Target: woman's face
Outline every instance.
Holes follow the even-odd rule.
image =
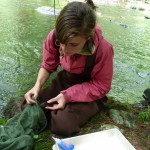
[[[64,55],[67,56],[73,55],[79,53],[81,51],[85,44],[87,40],[88,39],[83,38],[85,37],[80,36],[77,36],[69,38],[66,44],[61,44],[60,42],[60,46]]]

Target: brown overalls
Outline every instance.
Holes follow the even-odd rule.
[[[71,102],[66,104],[65,108],[61,110],[57,110],[53,111],[44,109],[44,111],[48,121],[48,126],[51,131],[55,134],[66,136],[70,136],[74,133],[79,132],[81,127],[93,116],[101,109],[102,103],[102,99],[101,99],[90,102]],[[87,56],[87,59],[84,72],[81,74],[72,74],[68,72],[63,70],[59,72],[58,71],[57,77],[53,80],[51,85],[49,87],[42,91],[38,99],[40,103],[41,103],[45,102],[56,96],[60,93],[60,91],[64,90],[76,84],[78,84],[92,80],[91,79],[91,72],[95,62],[95,55],[90,55],[92,56]],[[102,98],[106,100],[106,97]]]

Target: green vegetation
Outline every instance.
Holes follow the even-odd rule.
[[[144,122],[144,124],[147,124],[149,122],[150,114],[150,107],[148,107],[147,110],[142,110],[144,111],[139,112],[138,117],[140,120]]]
[[[140,110],[133,108],[133,105],[119,102],[114,101],[113,98],[109,98],[109,100],[108,102],[104,104],[104,107],[101,112],[100,112],[96,115],[84,126],[78,134],[74,135],[75,136],[91,133],[101,131],[103,126],[107,124],[108,126],[108,124],[113,127],[114,126],[118,127],[123,133],[124,135],[136,149],[140,149],[145,150],[149,147],[150,148],[149,142],[150,136],[150,132],[149,125],[142,121],[150,121],[150,113],[149,108],[144,110]],[[125,125],[120,125],[112,121],[109,116],[109,110],[111,109],[115,109],[127,111],[131,113],[132,114],[140,116],[136,118],[136,124],[137,128],[135,129],[131,128],[131,129],[124,126]],[[35,149],[33,150],[40,150],[42,149],[47,150],[52,149],[52,147],[54,144],[54,142],[51,137],[53,135],[52,134],[49,130],[45,130],[47,131],[42,132],[35,141]],[[57,136],[60,138],[64,138],[66,137]]]
[[[4,118],[0,118],[0,125],[5,125],[5,124],[7,120]]]
[[[132,105],[128,103],[124,103],[117,101],[115,101],[113,97],[109,97],[109,99],[106,103],[105,101],[103,106],[101,112],[97,113],[94,117],[89,120],[86,125],[82,127],[80,132],[79,133],[74,135],[75,136],[96,132],[107,129],[103,127],[107,126],[106,125],[112,128],[112,127],[116,127],[123,131],[124,136],[130,141],[132,145],[136,147],[137,149],[140,148],[143,150],[145,150],[144,147],[149,147],[150,133],[149,123],[150,121],[150,107],[140,110],[136,108]],[[47,129],[46,130],[34,136],[35,143],[35,147],[34,150],[47,150],[52,149],[53,144],[54,146],[54,142],[52,139],[53,134]],[[124,125],[126,124],[119,124],[113,121],[110,117],[110,110],[119,110],[120,112],[124,111],[127,112],[132,115],[136,116],[138,117],[135,117],[136,128],[128,127]],[[0,118],[0,125],[5,125],[5,124],[7,120],[3,118]],[[15,107],[19,107],[16,105],[15,98],[10,105],[14,108],[13,104],[17,106]],[[10,111],[7,111],[10,115],[12,110],[13,114],[14,114],[14,109],[10,109]],[[66,137],[56,136],[60,138],[64,138]],[[131,121],[132,123],[132,119],[131,117]],[[128,121],[128,118],[124,118],[127,119]]]
[[[100,7],[96,10],[101,14],[98,19],[98,23],[101,25],[103,32],[103,36],[113,44],[115,52],[114,67],[114,75],[112,89],[109,95],[115,95],[116,98],[120,98],[125,103],[121,103],[118,101],[114,101],[113,98],[105,105],[105,109],[100,113],[99,113],[93,118],[83,127],[78,135],[99,131],[102,124],[110,124],[117,125],[120,129],[124,129],[124,134],[133,145],[138,146],[135,148],[145,150],[150,149],[149,143],[150,137],[150,108],[143,110],[136,110],[132,108],[132,105],[128,104],[130,101],[135,102],[139,102],[141,94],[146,87],[149,87],[149,77],[147,74],[149,71],[149,60],[150,56],[149,45],[149,39],[150,31],[149,20],[145,20],[143,11],[137,11],[130,9],[123,9],[126,7],[105,6],[98,6]],[[0,75],[2,78],[2,83],[1,87],[2,91],[1,95],[1,99],[9,100],[13,96],[22,95],[34,85],[41,60],[41,54],[42,44],[49,31],[54,27],[55,19],[52,17],[42,15],[35,11],[36,8],[43,6],[49,6],[54,7],[54,1],[49,1],[45,0],[39,1],[33,0],[20,2],[19,0],[0,0],[0,6],[2,7],[1,12],[2,12],[0,28],[2,32],[1,35],[2,43],[0,47],[1,63],[1,70]],[[136,121],[138,128],[133,130],[114,123],[108,116],[108,111],[111,109],[115,109],[126,110],[137,115]],[[46,130],[38,135],[34,135],[35,143],[35,150],[50,150],[54,142],[51,137],[52,135],[50,131]],[[56,1],[56,9],[61,9],[68,1],[64,0]],[[0,118],[0,125],[4,125],[8,119]],[[120,22],[128,25],[128,28],[124,28],[120,26]],[[13,106],[9,108],[13,110]],[[125,19],[121,18],[122,15]],[[47,83],[51,82],[51,79]]]

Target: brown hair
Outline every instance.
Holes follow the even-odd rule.
[[[94,10],[96,10],[97,6],[96,7],[92,0],[85,0],[86,4],[87,4]]]
[[[59,42],[64,44],[67,42],[68,38],[73,37],[79,35],[83,36],[86,38],[92,37],[93,35],[93,31],[95,27],[96,21],[96,17],[94,9],[95,9],[95,5],[93,4],[92,0],[87,0],[86,3],[78,2],[72,2],[67,4],[60,13],[56,21],[55,27],[56,29],[56,36]]]

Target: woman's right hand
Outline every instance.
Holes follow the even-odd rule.
[[[32,99],[33,96],[36,100],[37,98],[39,93],[42,87],[49,77],[50,73],[45,69],[44,68],[40,68],[38,75],[37,80],[33,88],[26,93],[24,97],[25,97],[27,104],[33,104],[37,103],[33,100]]]
[[[33,96],[36,100],[40,91],[40,87],[35,85],[32,89],[27,92],[24,97],[25,97],[27,104],[35,104],[36,103],[32,98]]]

